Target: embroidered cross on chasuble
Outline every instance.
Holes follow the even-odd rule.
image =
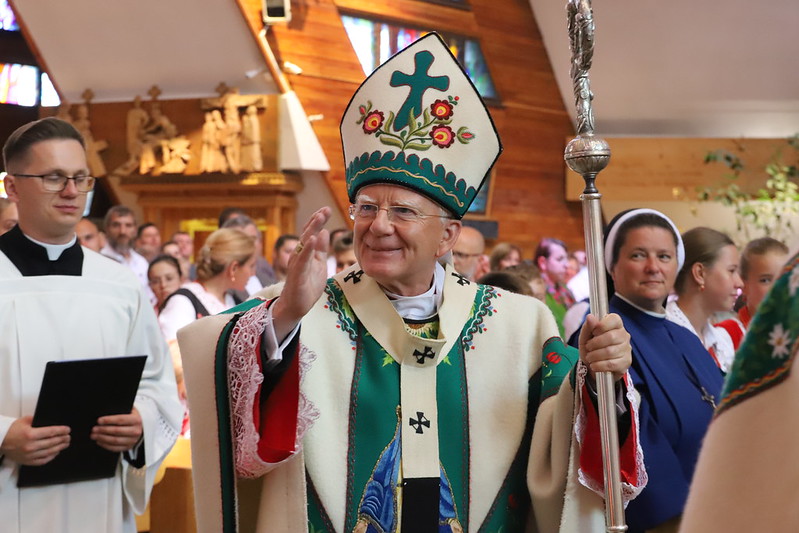
[[[464,531],[469,525],[470,474],[469,385],[466,378],[467,356],[474,336],[485,330],[498,294],[494,288],[474,284],[462,286],[448,270],[445,293],[451,306],[442,307],[442,320],[437,316],[427,321],[402,321],[373,282],[355,284],[343,282],[344,272],[327,285],[327,309],[338,314],[338,326],[353,339],[355,358],[348,423],[346,519],[344,531],[414,533]],[[525,475],[535,411],[533,407],[528,414],[528,426],[515,460],[502,481],[491,512],[483,525],[492,525],[487,531],[522,531],[530,507]],[[335,530],[315,489],[314,476],[308,472],[308,508],[309,532],[331,532]],[[542,392],[539,385],[532,385],[526,407],[536,405]],[[563,361],[564,371],[553,372],[553,380],[561,380],[574,361],[567,355]],[[537,373],[532,380],[540,385],[542,376]],[[452,309],[459,309],[459,317],[452,317]]]

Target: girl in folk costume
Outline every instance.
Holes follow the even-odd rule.
[[[699,227],[688,231],[682,236],[685,248],[686,260],[677,277],[675,287],[678,299],[667,304],[667,318],[695,333],[721,370],[726,373],[731,366],[735,353],[733,341],[725,329],[712,325],[711,318],[717,312],[731,312],[743,283],[738,273],[739,253],[733,242],[727,235],[707,227]]]
[[[613,295],[609,303],[610,312],[620,315],[631,338],[633,361],[630,370],[634,386],[641,394],[640,416],[642,450],[648,478],[647,486],[625,509],[630,533],[675,531],[686,499],[697,455],[722,385],[722,374],[695,335],[690,331],[667,320],[664,306],[685,256],[682,240],[672,221],[659,212],[648,209],[635,209],[618,214],[606,228],[605,247],[605,263],[610,279],[607,291]]]
[[[602,486],[598,422],[590,389],[594,372],[605,369],[624,381],[630,363],[628,337],[618,317],[590,318],[578,352],[563,346],[550,311],[537,300],[475,283],[437,261],[454,247],[464,215],[502,149],[492,121],[473,86],[439,37],[430,33],[378,68],[355,94],[342,119],[341,128],[357,264],[327,279],[329,207],[316,211],[302,231],[280,298],[249,300],[228,314],[201,319],[179,333],[192,417],[196,506],[200,532],[236,531],[239,508],[251,497],[236,477],[257,478],[258,506],[255,523],[241,521],[242,530],[274,533],[323,532],[438,533],[468,531],[604,531],[602,499],[588,487]],[[635,395],[629,394],[622,460],[627,498],[632,497],[646,480],[639,458]]]
[[[724,328],[730,336],[734,346],[737,350],[748,328],[752,318],[773,284],[780,274],[789,256],[788,246],[771,237],[762,237],[749,242],[741,253],[740,266],[740,275],[743,281],[742,302],[736,317],[725,320],[716,325]]]
[[[733,533],[753,530],[783,533],[799,532],[799,515],[796,504],[796,489],[799,478],[799,461],[796,457],[796,444],[799,440],[799,425],[795,423],[799,405],[799,373],[792,371],[799,347],[799,256],[794,256],[784,267],[754,316],[727,378],[719,407],[707,433],[699,459],[680,533]]]

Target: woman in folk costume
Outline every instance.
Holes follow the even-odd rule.
[[[590,384],[595,371],[609,370],[622,379],[630,363],[628,337],[616,315],[590,321],[579,353],[562,345],[552,315],[540,301],[471,282],[437,261],[455,245],[464,215],[501,149],[492,121],[477,93],[441,39],[433,33],[416,42],[375,71],[358,90],[343,117],[341,127],[357,264],[326,280],[329,208],[321,208],[305,225],[280,298],[245,302],[231,313],[200,320],[179,332],[193,425],[192,440],[197,517],[201,532],[249,531],[294,533],[303,531],[436,533],[466,531],[603,531],[602,498],[580,483],[601,486],[600,446]],[[622,462],[628,498],[644,484],[634,404],[626,403]],[[258,478],[255,497],[237,478]]]
[[[772,533],[790,533],[799,531],[799,508],[796,504],[797,487],[799,483],[799,462],[796,458],[799,426],[796,422],[796,414],[799,410],[799,374],[791,372],[799,347],[799,256],[795,256],[788,263],[757,310],[727,378],[721,401],[706,436],[696,469],[680,531],[684,533],[731,533],[756,530]]]
[[[731,312],[743,284],[739,272],[739,253],[733,241],[725,234],[707,227],[698,227],[685,232],[682,236],[685,249],[685,262],[677,276],[675,287],[678,299],[667,304],[666,313],[668,319],[694,332],[703,344],[719,368],[726,373],[731,366],[735,354],[735,350],[732,338],[724,328],[712,325],[711,318],[717,312]]]
[[[722,374],[696,336],[688,330],[667,320],[664,305],[685,257],[682,240],[672,221],[659,212],[648,209],[635,209],[617,215],[606,228],[605,265],[612,279],[611,288],[616,291],[609,303],[610,312],[620,315],[631,338],[633,361],[630,370],[634,387],[641,395],[639,415],[642,447],[648,482],[641,494],[627,506],[626,515],[630,533],[675,531],[685,502],[702,438],[710,421],[722,383]]]

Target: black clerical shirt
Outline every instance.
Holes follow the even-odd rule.
[[[78,241],[72,246],[64,250],[58,259],[50,261],[45,248],[35,243],[25,236],[17,225],[6,233],[0,236],[0,249],[24,276],[64,275],[78,276],[82,274],[83,259],[84,257],[82,249]]]

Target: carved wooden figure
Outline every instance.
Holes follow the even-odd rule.
[[[261,137],[260,124],[257,112],[257,108],[253,105],[248,106],[242,119],[241,160],[241,170],[247,172],[259,171],[263,170],[263,163],[261,151]]]

